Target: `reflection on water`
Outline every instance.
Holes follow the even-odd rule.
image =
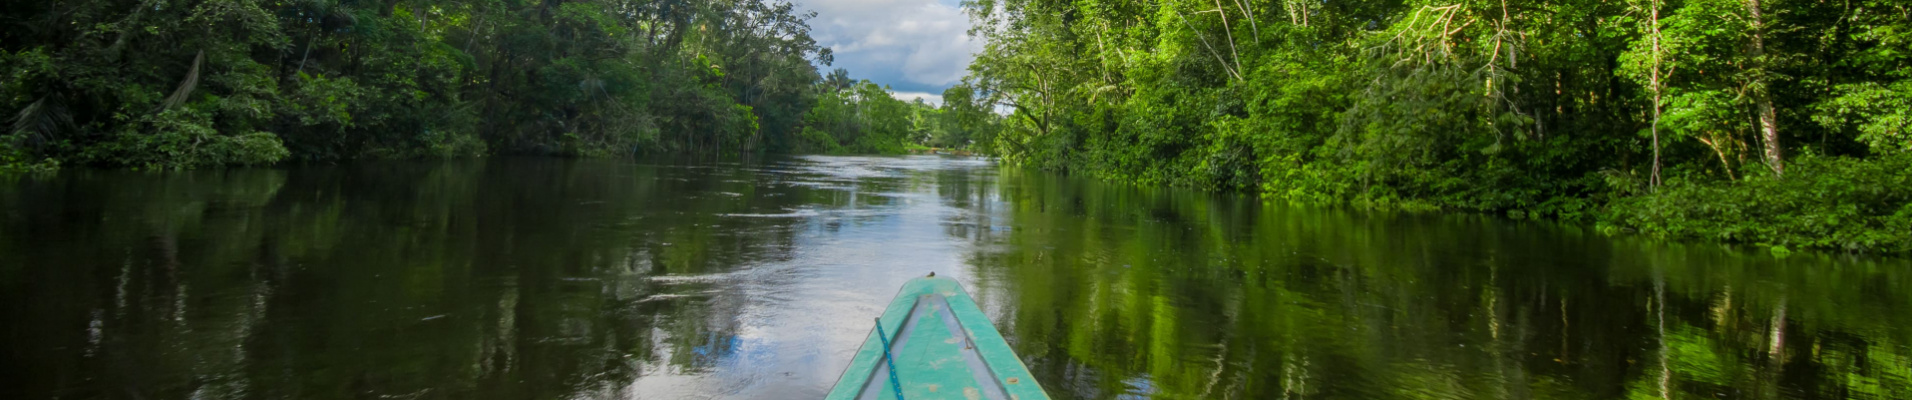
[[[164,173],[70,170],[51,178],[0,182],[0,394],[10,398],[378,398],[382,399],[815,398],[827,391],[898,284],[932,270],[964,281],[1052,394],[1059,398],[1912,398],[1912,273],[1907,262],[1803,254],[1784,259],[1712,245],[1663,245],[1605,238],[1576,229],[1471,216],[1389,215],[1266,205],[1241,197],[1120,186],[997,168],[989,162],[951,158],[810,157],[751,164],[664,166],[602,161],[522,160]]]

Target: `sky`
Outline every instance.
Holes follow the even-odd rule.
[[[921,98],[940,105],[942,92],[962,78],[975,52],[981,50],[982,42],[966,36],[971,23],[959,6],[959,0],[793,0],[799,8],[815,11],[819,15],[809,21],[812,37],[834,52],[835,64],[824,69],[845,68],[852,78],[890,85],[894,96],[906,100]]]

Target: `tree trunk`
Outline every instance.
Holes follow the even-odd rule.
[[[1652,4],[1650,25],[1653,56],[1653,63],[1650,78],[1651,89],[1653,97],[1653,119],[1651,123],[1653,159],[1650,180],[1650,187],[1657,189],[1661,184],[1661,144],[1659,130],[1659,126],[1663,111],[1663,98],[1664,86],[1662,74],[1663,51],[1661,42],[1660,15],[1661,4],[1660,0],[1654,0]]]
[[[1753,80],[1752,85],[1756,106],[1766,161],[1777,177],[1783,176],[1784,167],[1782,149],[1779,140],[1776,113],[1771,98],[1766,75],[1766,59],[1763,42],[1764,25],[1760,0],[1746,0],[1748,15],[1751,21],[1751,30],[1752,36],[1749,47]]]
[[[1783,176],[1784,168],[1783,156],[1779,141],[1775,110],[1769,96],[1762,95],[1758,99],[1759,122],[1760,122],[1767,161],[1777,177]]]

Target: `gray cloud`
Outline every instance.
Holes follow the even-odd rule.
[[[819,15],[810,21],[813,37],[835,52],[835,67],[848,69],[852,77],[890,85],[896,91],[938,94],[962,78],[975,52],[980,50],[982,43],[966,36],[971,23],[954,0],[795,0],[799,7],[816,11]]]

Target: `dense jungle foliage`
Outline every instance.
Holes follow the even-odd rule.
[[[817,67],[833,62],[832,52],[812,40],[806,20],[814,15],[777,0],[438,1],[430,0],[59,0],[0,4],[0,108],[11,116],[0,138],[0,170],[47,169],[74,163],[166,168],[361,158],[409,158],[501,154],[596,156],[639,154],[716,155],[795,150],[898,151],[910,145],[965,144],[996,119],[987,106],[957,103],[943,109],[891,99],[884,88],[851,80],[841,69],[824,78]],[[960,121],[971,122],[968,128],[945,126]]]
[[[986,45],[964,81],[1014,109],[994,145],[1006,161],[1135,182],[1256,191],[1272,199],[1301,202],[1347,202],[1387,208],[1464,210],[1599,221],[1604,228],[1673,237],[1710,237],[1782,246],[1902,250],[1912,241],[1912,174],[1905,154],[1912,144],[1912,3],[1893,0],[1638,0],[1614,1],[1452,0],[1271,1],[1267,0],[1060,1],[1054,0],[969,0],[964,3]]]

